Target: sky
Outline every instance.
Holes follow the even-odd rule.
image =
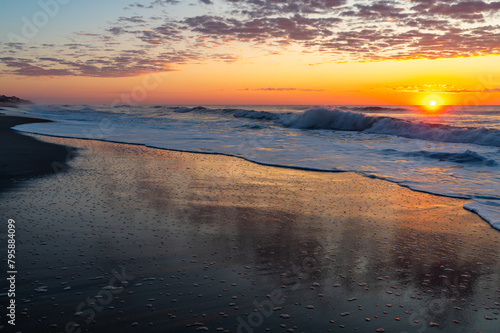
[[[75,104],[240,104],[366,105],[417,105],[431,103],[461,105],[500,104],[500,1],[410,0],[379,1],[323,0],[115,0],[2,0],[0,15],[0,94],[13,95],[40,103]]]

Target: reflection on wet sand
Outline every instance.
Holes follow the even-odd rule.
[[[49,331],[59,331],[71,320],[85,330],[99,332],[111,328],[122,331],[181,332],[201,330],[237,332],[287,331],[308,332],[335,331],[341,327],[350,331],[373,332],[381,328],[388,332],[423,332],[427,330],[466,332],[474,331],[495,332],[499,305],[499,234],[475,215],[462,209],[463,201],[413,192],[389,183],[350,173],[320,173],[258,166],[235,158],[174,152],[118,144],[51,138],[54,142],[83,148],[81,156],[72,163],[73,171],[50,178],[42,178],[1,197],[8,214],[26,221],[23,232],[25,244],[20,297],[29,301],[26,312],[30,319],[23,320],[20,327],[28,329],[42,325]],[[134,279],[119,292],[89,320],[76,310],[82,301],[102,290],[112,273],[124,266]],[[47,286],[47,293],[32,292],[41,283]],[[70,293],[64,292],[61,283],[72,288]],[[29,192],[30,202],[21,200]],[[97,308],[101,298],[92,300]],[[32,261],[35,252],[41,260]]]

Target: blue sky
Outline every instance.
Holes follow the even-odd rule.
[[[131,0],[115,0],[111,1],[87,0],[70,0],[64,4],[60,4],[55,0],[9,0],[2,3],[2,10],[0,13],[0,26],[2,33],[0,36],[0,41],[7,42],[7,32],[20,34],[24,23],[23,18],[27,18],[31,23],[35,14],[43,10],[41,3],[50,4],[57,3],[59,7],[59,11],[57,15],[51,17],[48,23],[44,28],[39,30],[36,41],[42,43],[60,41],[71,37],[71,34],[82,31],[89,32],[99,32],[103,30],[108,23],[127,13],[124,8],[130,4]]]

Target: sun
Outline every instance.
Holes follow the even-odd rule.
[[[436,94],[431,94],[426,96],[425,96],[423,100],[422,99],[423,110],[427,113],[436,113],[441,111],[443,107],[445,101],[444,100],[440,95]]]

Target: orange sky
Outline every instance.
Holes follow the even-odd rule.
[[[348,0],[304,0],[276,2],[250,2],[241,8],[232,0],[201,1],[197,7],[174,1],[133,3],[126,0],[105,4],[91,0],[97,6],[106,6],[101,14],[94,16],[92,21],[78,19],[89,9],[79,2],[60,5],[44,26],[39,26],[33,34],[26,34],[26,24],[31,15],[45,10],[32,0],[21,3],[9,3],[1,15],[0,26],[6,33],[0,37],[0,93],[32,100],[39,103],[187,104],[301,104],[312,105],[349,104],[427,104],[430,95],[440,103],[461,105],[500,104],[500,49],[495,41],[498,34],[497,20],[500,10],[488,3],[480,1],[468,4],[439,0],[432,6],[423,1],[409,2],[396,0],[393,6],[387,3],[355,2]]]
[[[78,103],[95,104],[117,102],[121,104],[133,103],[142,104],[347,104],[377,104],[381,105],[400,104],[424,104],[427,96],[434,95],[444,104],[465,105],[500,104],[500,71],[492,73],[500,58],[496,56],[484,57],[426,60],[384,61],[380,62],[310,65],[292,64],[285,66],[262,61],[247,64],[219,63],[180,66],[178,71],[174,71],[123,78],[103,78],[66,76],[50,77],[24,77],[5,75],[0,78],[3,94],[20,96],[41,103],[60,103],[67,104]],[[456,68],[462,69],[458,74]]]

